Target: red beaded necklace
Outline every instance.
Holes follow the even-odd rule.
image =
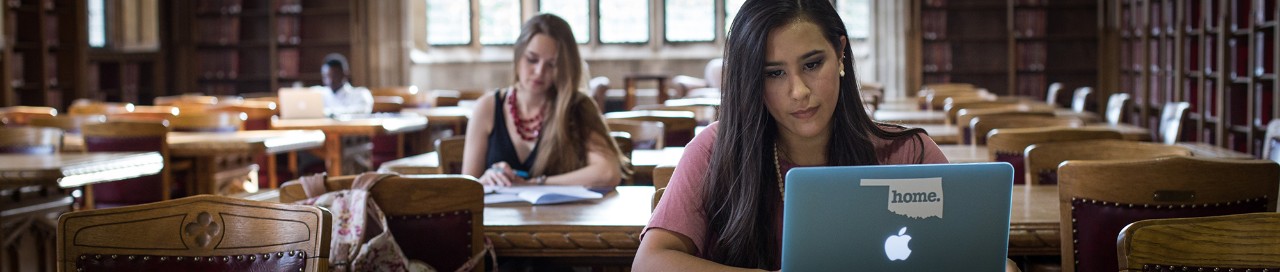
[[[510,111],[514,120],[514,124],[519,135],[524,141],[534,141],[538,139],[542,127],[542,123],[546,106],[545,102],[543,105],[543,110],[539,110],[538,114],[528,119],[521,118],[521,113],[518,102],[517,93],[513,88],[508,103],[510,106]]]

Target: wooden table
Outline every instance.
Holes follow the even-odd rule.
[[[419,154],[434,151],[434,142],[439,139],[447,138],[452,136],[465,134],[466,128],[474,108],[468,107],[449,106],[445,107],[417,108],[406,108],[401,111],[402,114],[417,115],[426,117],[431,128],[421,132],[410,133],[406,142],[410,147],[408,148],[409,154]]]
[[[442,170],[439,167],[439,157],[437,152],[434,151],[426,153],[407,157],[386,162],[381,165],[379,169],[380,172],[394,172],[402,175],[421,174],[442,174]]]
[[[941,144],[939,147],[950,163],[965,163],[992,162],[986,146],[981,146],[958,144]]]
[[[698,98],[690,98],[670,99],[663,102],[663,105],[668,106],[706,106],[719,107],[721,102],[721,98],[696,97]]]
[[[874,112],[873,120],[887,123],[904,124],[946,124],[946,111],[920,111],[908,110],[904,111],[898,110],[878,110]]]
[[[658,74],[632,74],[624,76],[624,87],[626,92],[624,103],[625,110],[631,110],[636,104],[636,97],[637,81],[644,80],[654,80],[658,82],[657,89],[657,103],[662,104],[668,99],[667,90],[667,83],[669,80],[670,76]]]
[[[1120,133],[1124,140],[1139,141],[1149,142],[1153,140],[1153,138],[1149,129],[1137,126],[1126,124],[1111,125],[1106,123],[1102,123],[1100,124],[1086,125],[1085,128],[1104,128],[1114,130]]]
[[[353,166],[353,171],[344,171],[344,157],[369,157],[371,137],[378,135],[397,135],[398,146],[402,147],[404,142],[404,133],[423,130],[428,123],[426,117],[409,115],[388,115],[386,116],[368,116],[355,118],[319,119],[278,119],[272,120],[272,129],[281,130],[322,130],[325,134],[324,152],[328,174],[334,176],[343,175],[344,172],[361,172]],[[403,148],[397,148],[397,157],[403,157]]]
[[[80,187],[85,185],[156,174],[163,168],[163,157],[157,152],[134,152],[130,153],[103,153],[35,155],[0,154],[0,195],[5,195],[0,200],[0,262],[5,268],[0,270],[35,271],[42,269],[52,269],[57,260],[55,235],[59,216],[70,210],[73,200],[67,193],[67,189]]]
[[[633,179],[637,185],[652,185],[652,173],[654,168],[662,164],[675,164],[679,162],[684,152],[684,147],[667,147],[660,150],[633,150],[632,155],[632,163],[634,172]]]
[[[1180,142],[1175,145],[1187,148],[1191,151],[1193,156],[1227,159],[1240,159],[1244,160],[1259,159],[1252,155],[1225,148],[1206,143],[1196,142]]]
[[[907,127],[916,127],[924,129],[933,140],[939,145],[950,144],[960,144],[960,131],[958,127],[953,125],[935,124],[908,124]]]
[[[597,201],[556,205],[510,207],[485,207],[485,234],[494,244],[498,256],[513,257],[606,258],[615,258],[629,262],[634,255],[639,244],[639,234],[650,218],[651,197],[654,189],[648,186],[620,186],[617,191]],[[1058,195],[1057,186],[1036,186],[1014,185],[1012,197],[1009,256],[1032,255],[1058,255],[1060,249]]]
[[[167,143],[170,154],[176,161],[189,160],[193,161],[195,194],[220,194],[233,193],[239,190],[225,191],[227,185],[251,176],[252,172],[256,170],[254,156],[265,155],[273,155],[321,147],[325,140],[325,134],[318,130],[255,130],[218,133],[210,132],[170,132],[167,136]],[[64,140],[64,151],[84,151],[84,141],[82,135],[65,135]],[[273,173],[278,169],[273,156],[266,161],[266,169],[271,172],[267,181],[272,189],[279,184],[278,176]],[[297,173],[296,165],[289,170]]]

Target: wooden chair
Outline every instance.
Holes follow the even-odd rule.
[[[611,83],[608,77],[599,76],[591,79],[588,83],[589,88],[591,91],[591,95],[601,113],[608,112],[606,108],[608,99],[607,98],[607,94]]]
[[[147,203],[170,199],[172,192],[184,190],[172,187],[179,184],[172,182],[170,161],[167,143],[168,123],[163,121],[110,121],[103,123],[84,125],[82,132],[87,152],[123,152],[156,151],[164,157],[165,165],[160,174],[86,186],[86,207],[91,209],[97,206],[111,207]]]
[[[327,271],[333,218],[328,210],[313,206],[294,205],[255,201],[211,195],[200,195],[179,199],[119,208],[73,212],[62,215],[59,219],[56,251],[58,271]]]
[[[141,121],[152,120],[166,120],[180,114],[180,109],[173,106],[135,106],[131,111],[123,113],[108,114],[107,116],[109,120],[137,120]]]
[[[372,145],[370,167],[369,169],[378,169],[383,163],[400,158],[403,154],[401,149],[404,145],[402,139],[402,135],[387,135],[376,135],[371,138]],[[397,96],[374,96],[373,113],[400,113],[404,106],[404,98]]]
[[[407,108],[420,108],[431,107],[433,106],[433,102],[428,94],[424,92],[420,92],[417,86],[391,86],[374,88],[370,88],[370,92],[375,98],[375,102],[376,104],[377,97],[397,97],[401,98],[400,104]],[[375,105],[375,113],[377,110],[377,106]]]
[[[20,126],[27,125],[32,118],[52,117],[57,115],[57,109],[50,107],[18,106],[0,108],[0,120],[4,125],[13,126]]]
[[[224,112],[245,113],[244,130],[268,130],[271,128],[270,123],[272,118],[278,114],[277,105],[275,102],[263,101],[244,101],[240,103],[228,105],[223,105],[210,109],[212,111]]]
[[[1185,115],[1190,106],[1189,102],[1171,102],[1165,104],[1161,112],[1160,126],[1158,132],[1158,137],[1163,143],[1172,145],[1178,143],[1182,129],[1181,125]]]
[[[1113,130],[1098,128],[1060,128],[1051,127],[1047,128],[1005,128],[992,130],[989,134],[987,141],[987,147],[990,160],[996,162],[1008,162],[1014,167],[1014,184],[1024,184],[1031,180],[1025,167],[1025,159],[1024,152],[1029,145],[1056,142],[1107,139],[1122,139],[1121,135]]]
[[[63,134],[62,130],[54,128],[36,127],[0,127],[0,154],[56,154],[61,148]]]
[[[1058,106],[1056,103],[1059,93],[1063,86],[1061,82],[1054,82],[1050,84],[1049,83],[1046,94],[1045,99],[1046,104],[1056,107]]]
[[[1092,93],[1092,87],[1080,87],[1076,89],[1073,95],[1072,103],[1071,107],[1072,111],[1079,113],[1084,112],[1089,101],[1088,100],[1089,95]]]
[[[1025,153],[1025,165],[1024,172],[1029,185],[1058,184],[1058,168],[1061,163],[1068,160],[1120,160],[1151,159],[1169,156],[1192,156],[1190,150],[1180,146],[1115,139],[1099,139],[1097,140],[1067,141],[1060,142],[1038,143],[1027,147]]]
[[[405,102],[404,98],[397,96],[375,96],[373,105],[372,112],[377,113],[399,113],[404,107]]]
[[[991,111],[979,110],[971,114],[961,113],[960,120],[967,120],[967,125],[961,125],[957,128],[962,132],[962,139],[966,144],[975,145],[985,145],[988,134],[991,130],[1002,128],[1026,128],[1060,126],[1076,127],[1084,124],[1077,118],[1056,117],[1052,116],[1052,112],[1008,111]]]
[[[634,145],[628,132],[618,131],[611,131],[610,135],[615,142],[618,146],[623,155],[630,159],[634,150]]]
[[[1107,160],[1103,161],[1071,160],[1064,162],[1059,168],[1059,194],[1061,253],[1064,271],[1106,271],[1118,268],[1115,249],[1117,236],[1125,225],[1139,220],[1165,218],[1190,217],[1276,211],[1276,198],[1280,177],[1280,164],[1263,160],[1226,160],[1176,156],[1139,160]]]
[[[454,271],[470,257],[484,249],[483,188],[473,177],[461,175],[426,175],[407,177],[390,177],[378,182],[371,190],[371,196],[387,217],[389,227],[407,258],[424,261],[439,271]],[[307,198],[301,185],[290,181],[281,187],[279,197],[282,203],[292,203]],[[350,188],[355,176],[329,178],[324,185],[329,192]],[[475,271],[485,271],[482,261]]]
[[[1249,213],[1245,214],[1189,218],[1155,219],[1137,221],[1125,227],[1118,236],[1119,271],[1280,271],[1280,213]]]
[[[629,134],[633,149],[644,149],[648,150],[657,149],[662,149],[664,145],[665,132],[663,123],[658,121],[642,121],[619,119],[606,119],[606,122],[612,132],[625,132]]]
[[[29,125],[39,127],[44,127],[57,128],[62,130],[68,134],[80,134],[81,128],[86,124],[93,124],[106,122],[106,117],[103,115],[65,115],[63,116],[39,117],[31,119]]]
[[[1280,143],[1280,119],[1272,119],[1268,124],[1264,140],[1264,147],[1262,153],[1262,158],[1280,162],[1280,150],[1276,150],[1276,145]]]
[[[190,113],[169,117],[168,120],[172,131],[189,132],[233,132],[243,130],[244,122],[247,118],[247,114],[243,113],[223,112],[198,112],[196,113]]]
[[[946,122],[949,124],[966,124],[976,113],[991,112],[1045,112],[1050,113],[1055,109],[1051,106],[1026,103],[1023,101],[1015,99],[1007,99],[968,101],[957,101],[952,99],[943,107],[946,112]],[[965,109],[968,117],[964,120],[960,120],[960,111]]]
[[[133,111],[135,107],[133,104],[127,103],[111,103],[87,101],[83,100],[78,100],[69,107],[68,114],[73,115],[111,115],[127,113]]]
[[[153,104],[159,106],[173,106],[179,104],[192,104],[215,105],[220,103],[219,97],[195,94],[182,94],[184,95],[165,96],[161,96],[153,98]]]
[[[437,107],[454,107],[459,106],[460,101],[463,100],[463,92],[456,90],[432,90],[431,93],[435,97],[432,103],[432,106]]]
[[[1119,125],[1123,120],[1123,118],[1128,108],[1128,102],[1131,96],[1127,93],[1114,93],[1109,97],[1105,112],[1104,114],[1106,122],[1111,125]]]
[[[651,201],[651,210],[656,209],[656,205],[659,203],[662,196],[665,192],[665,190],[670,181],[675,169],[676,165],[657,165],[652,172],[655,191],[654,195]]]
[[[442,174],[462,174],[463,159],[465,144],[465,136],[454,136],[449,138],[439,139],[435,142],[435,147],[438,157],[439,167]]]
[[[697,122],[693,113],[686,111],[642,111],[632,111],[612,112],[605,114],[606,120],[625,120],[648,121],[657,121],[663,123],[664,133],[664,146],[684,146],[693,138]]]

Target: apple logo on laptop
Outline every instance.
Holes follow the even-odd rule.
[[[885,241],[884,249],[886,255],[891,261],[904,260],[904,261],[908,258],[912,251],[908,246],[909,241],[911,240],[911,236],[906,234],[907,227],[903,227],[898,233],[898,235],[890,235]]]

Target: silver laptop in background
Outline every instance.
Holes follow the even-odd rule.
[[[817,167],[796,168],[787,173],[784,208],[782,268],[786,271],[1004,271],[1007,255],[1013,169],[1008,163]]]
[[[326,118],[325,103],[325,97],[323,92],[306,88],[282,88],[278,90],[279,104],[279,114],[281,119],[303,119]]]

